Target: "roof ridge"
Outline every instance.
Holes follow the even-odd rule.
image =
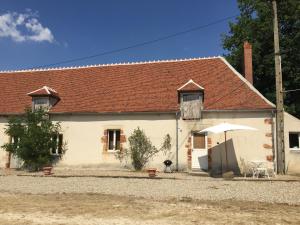
[[[10,70],[0,70],[0,73],[13,73],[32,72],[46,71],[61,70],[69,70],[87,68],[104,67],[109,66],[113,66],[132,65],[151,64],[154,63],[162,63],[179,62],[188,61],[199,60],[218,59],[223,57],[221,56],[212,56],[210,57],[196,57],[192,58],[176,59],[153,60],[148,61],[128,62],[113,63],[103,64],[86,65],[82,66],[59,67],[45,68],[34,68],[30,69]]]

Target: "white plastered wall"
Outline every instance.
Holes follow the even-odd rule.
[[[161,145],[166,134],[170,135],[172,139],[171,160],[175,160],[176,138],[176,126],[175,113],[171,114],[138,114],[102,115],[70,115],[52,116],[52,120],[61,122],[64,138],[67,142],[67,147],[68,149],[63,159],[59,165],[62,166],[93,166],[107,168],[121,168],[120,162],[115,157],[114,153],[106,152],[103,149],[103,144],[101,139],[104,135],[104,131],[108,129],[122,129],[126,137],[126,141],[124,144],[124,148],[128,147],[128,138],[137,127],[141,128],[151,140],[153,145],[159,148]],[[161,169],[163,168],[162,162],[167,158],[161,153],[151,161],[149,166],[153,165]]]
[[[52,116],[55,121],[61,121],[65,139],[68,143],[68,150],[63,160],[60,165],[81,165],[116,168],[121,166],[119,161],[115,159],[114,154],[110,153],[103,154],[103,144],[101,140],[105,129],[122,129],[127,139],[136,127],[143,129],[154,145],[158,147],[162,144],[163,138],[166,134],[170,134],[172,139],[172,152],[170,158],[175,164],[176,146],[176,125],[175,114],[139,114],[121,115],[90,115]],[[266,155],[273,155],[273,149],[265,148],[264,145],[268,145],[272,147],[273,142],[272,137],[267,137],[266,133],[272,133],[272,125],[264,121],[271,118],[271,112],[205,112],[201,121],[189,121],[179,120],[179,130],[178,134],[179,140],[179,170],[186,170],[188,163],[187,150],[186,146],[192,131],[196,131],[223,122],[247,125],[259,129],[256,131],[239,131],[229,132],[227,136],[227,143],[229,162],[233,168],[235,166],[240,166],[240,158],[247,161],[256,160],[266,160]],[[219,154],[221,154],[224,162],[224,155],[222,152],[224,145],[224,134],[210,135],[212,142],[212,155],[213,157],[212,168],[218,170],[221,164]],[[153,166],[162,169],[163,165],[162,163],[167,157],[160,153],[152,160],[148,166]],[[272,162],[269,167],[273,167]]]
[[[7,123],[7,117],[0,116],[0,168],[3,167],[5,167],[5,163],[6,163],[8,158],[8,154],[1,148],[1,146],[9,141],[9,139],[7,135],[5,135],[4,131],[6,127]]]
[[[229,167],[237,172],[242,172],[237,168],[241,166],[241,159],[247,162],[255,160],[266,161],[268,156],[273,155],[273,140],[272,133],[273,127],[269,120],[272,118],[271,112],[234,112],[207,112],[203,113],[203,119],[200,121],[180,121],[180,125],[179,128],[181,129],[179,143],[179,144],[182,149],[187,142],[187,139],[182,137],[188,137],[191,131],[198,131],[208,127],[216,125],[223,122],[226,122],[235,124],[246,125],[257,129],[257,131],[237,131],[227,132],[227,152]],[[215,172],[219,172],[225,168],[224,133],[220,134],[208,134],[208,136],[211,140],[211,150],[212,158],[211,169]],[[268,167],[273,169],[273,163],[268,161]]]
[[[89,167],[101,167],[111,169],[118,169],[123,167],[115,157],[113,153],[103,153],[103,144],[101,140],[106,129],[122,129],[126,137],[125,148],[128,143],[128,138],[136,127],[143,129],[154,145],[159,148],[162,143],[163,139],[166,134],[170,135],[172,139],[172,146],[170,158],[175,164],[176,160],[176,124],[175,113],[169,114],[144,114],[84,115],[51,115],[52,120],[61,122],[64,138],[67,143],[68,149],[62,160],[58,165],[70,167],[74,166]],[[246,125],[257,128],[259,131],[239,131],[229,132],[227,136],[227,142],[229,162],[232,166],[240,165],[241,157],[247,161],[254,160],[266,160],[266,155],[272,155],[273,150],[264,148],[264,144],[272,145],[272,137],[266,137],[266,133],[272,133],[272,126],[264,121],[272,117],[270,112],[234,112],[204,112],[202,121],[189,121],[179,120],[178,145],[179,143],[179,170],[186,170],[188,166],[187,143],[192,131],[196,131],[223,122]],[[224,134],[209,135],[212,141],[212,169],[218,170],[221,164],[219,155],[224,147]],[[160,153],[146,166],[151,167],[157,167],[161,170],[163,166],[162,162],[168,157]],[[0,125],[0,140],[1,144],[9,139],[3,133],[6,120],[2,118]],[[6,160],[4,151],[0,151],[0,166],[4,167]],[[222,156],[224,161],[224,153]]]
[[[289,144],[289,132],[295,132],[300,133],[300,120],[287,113],[286,112],[284,117],[285,131],[285,158],[287,173],[292,174],[300,174],[300,150],[296,150],[290,149]]]

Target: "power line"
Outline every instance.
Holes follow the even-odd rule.
[[[217,24],[228,20],[234,18],[239,15],[236,15],[232,16],[220,19],[207,24],[195,27],[192,28],[187,30],[175,33],[165,36],[155,39],[139,43],[129,46],[121,48],[103,52],[92,55],[76,58],[71,59],[57,62],[40,66],[33,68],[39,68],[50,67],[62,64],[68,63],[85,60],[97,57],[111,54],[131,49],[151,44],[164,40],[172,38],[178,36],[188,33],[196,31],[207,27],[212,26]]]
[[[292,92],[300,91],[300,89],[293,89],[291,90],[284,90],[281,92],[285,93]]]
[[[216,103],[222,100],[226,97],[227,97],[231,94],[235,92],[243,86],[246,84],[242,82],[243,83],[236,88],[232,90],[227,93],[226,93],[216,100],[214,101],[210,104],[205,106],[207,108],[211,107],[212,106]]]

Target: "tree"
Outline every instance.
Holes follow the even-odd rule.
[[[60,123],[52,123],[49,119],[47,112],[42,109],[34,111],[30,109],[25,109],[25,115],[20,117],[13,117],[9,119],[7,127],[5,130],[5,134],[11,137],[11,141],[1,146],[4,150],[16,156],[24,162],[23,166],[28,169],[36,171],[41,169],[43,166],[51,164],[62,157],[63,154],[66,150],[66,143],[62,143],[62,146],[58,146],[58,136],[61,131]],[[51,154],[51,150],[58,148],[56,147],[60,147],[61,154],[57,155]]]
[[[270,100],[275,103],[276,98],[275,91],[274,45],[273,38],[273,19],[272,2],[264,0],[238,0],[238,5],[241,15],[237,17],[235,22],[229,22],[230,29],[229,34],[223,34],[222,40],[224,49],[229,52],[224,56],[239,72],[243,73],[243,42],[247,40],[252,44],[253,52],[254,86]],[[280,45],[282,61],[282,69],[284,90],[300,89],[300,0],[277,0],[278,13],[280,37]],[[292,114],[300,118],[300,103],[299,92],[290,92],[285,94],[284,99],[286,110]]]
[[[162,146],[159,149],[154,146],[150,140],[146,135],[143,130],[142,131],[139,127],[133,131],[132,135],[128,138],[129,142],[129,149],[123,149],[122,151],[118,151],[116,155],[117,158],[121,161],[125,159],[130,158],[133,166],[135,170],[142,170],[147,163],[148,163],[150,159],[154,157],[157,153],[162,152],[166,155],[170,151],[171,147],[171,138],[169,134],[166,135],[163,142]]]

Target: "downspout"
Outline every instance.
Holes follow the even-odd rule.
[[[175,116],[176,118],[176,169],[177,173],[179,169],[178,163],[178,159],[179,147],[178,135],[179,137],[179,129],[178,124],[179,112],[176,112]]]
[[[274,156],[273,161],[275,172],[277,175],[277,152],[275,148],[277,147],[275,147],[276,145],[274,135],[276,135],[275,127],[274,124],[275,112],[276,111],[272,110],[271,115],[272,122],[271,126],[272,136],[272,151],[274,152],[272,152]]]

